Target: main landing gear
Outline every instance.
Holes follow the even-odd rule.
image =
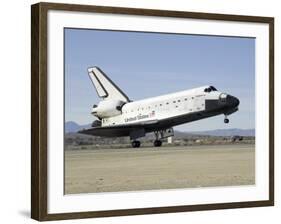
[[[158,130],[160,131],[154,131],[155,139],[154,143],[154,147],[161,147],[162,145],[162,139],[167,138],[173,136],[174,136],[174,132],[172,128],[167,128],[169,129]],[[135,139],[145,136],[143,135],[139,135],[138,131],[136,135],[135,135],[132,134],[131,136],[131,140],[134,140],[131,143],[133,148],[139,148],[141,146],[141,142]]]
[[[161,140],[157,140],[157,138],[154,142],[154,146],[156,147],[160,147],[162,145],[162,141]]]
[[[141,144],[141,142],[136,140],[133,140],[135,141],[131,141],[133,142],[131,143],[133,148],[139,148]],[[163,146],[162,145],[162,141],[161,140],[157,140],[157,138],[154,142],[154,146],[157,147]]]
[[[141,143],[142,142],[136,140],[132,141],[132,147],[135,148],[139,148],[141,144]]]
[[[174,132],[172,128],[167,128],[169,129],[158,130],[160,131],[154,131],[155,138],[156,140],[154,142],[154,147],[160,147],[162,146],[162,142],[161,139],[167,138],[171,136],[174,136]]]

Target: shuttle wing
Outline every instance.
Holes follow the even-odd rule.
[[[130,100],[126,94],[98,67],[90,67],[92,68],[88,68],[88,73],[91,80],[96,90],[99,97],[103,99],[108,99],[119,100],[125,102],[129,102]]]
[[[99,136],[112,137],[129,136],[132,131],[143,129],[147,131],[151,129],[151,127],[152,127],[158,124],[158,120],[150,120],[152,121],[140,122],[132,124],[116,125],[101,127],[95,127],[87,129],[80,130],[78,133],[92,135]]]

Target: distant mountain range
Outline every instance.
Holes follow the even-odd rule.
[[[190,135],[195,135],[214,136],[232,136],[236,135],[243,136],[255,136],[255,129],[240,129],[234,128],[236,129],[219,129],[203,131],[191,132],[187,132],[175,131],[175,135],[179,137],[183,136],[182,137]],[[69,121],[65,123],[65,132],[68,133],[75,133],[83,129],[90,128],[92,124],[80,125],[73,121]]]
[[[65,132],[68,133],[75,133],[79,131],[79,130],[86,129],[91,127],[91,124],[81,125],[80,125],[73,121],[67,121],[69,122],[65,122]]]
[[[232,136],[236,135],[243,136],[255,136],[255,129],[239,129],[236,128],[232,129],[219,129],[204,131],[196,132],[192,132],[192,134],[204,135],[215,136]]]

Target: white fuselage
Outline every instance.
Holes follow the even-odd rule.
[[[139,123],[142,122],[146,122],[171,118],[183,115],[187,115],[196,112],[205,111],[205,100],[217,100],[222,93],[218,91],[204,92],[204,90],[209,86],[204,86],[197,88],[193,89],[164,95],[145,99],[132,102],[129,102],[122,106],[121,112],[119,115],[108,117],[102,118],[102,127],[118,125]]]

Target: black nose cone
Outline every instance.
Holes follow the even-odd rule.
[[[226,100],[227,105],[230,107],[234,108],[238,107],[239,103],[240,103],[239,99],[233,96],[229,95],[227,95]]]

